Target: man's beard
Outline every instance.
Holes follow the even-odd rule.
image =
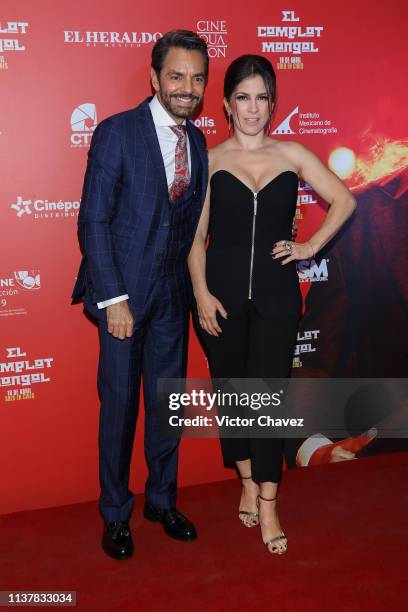
[[[161,91],[160,92],[160,97],[163,104],[167,111],[173,116],[181,119],[185,119],[195,114],[201,102],[201,97],[191,94],[187,94],[183,95],[183,93],[171,94],[169,95]],[[177,97],[181,97],[188,98],[193,102],[192,106],[187,107],[179,106],[177,101]]]

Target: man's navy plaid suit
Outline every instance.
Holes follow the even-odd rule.
[[[101,122],[94,132],[89,153],[78,223],[80,240],[84,255],[73,294],[73,298],[83,298],[86,309],[99,319],[100,351],[98,385],[101,401],[99,441],[100,454],[101,512],[107,522],[129,520],[133,505],[133,496],[128,487],[130,465],[139,399],[140,377],[143,373],[145,413],[145,454],[149,471],[146,487],[146,499],[158,509],[175,508],[177,475],[178,440],[159,437],[156,396],[158,378],[185,377],[190,303],[192,297],[187,261],[204,201],[208,178],[208,164],[204,136],[191,122],[187,121],[191,160],[191,179],[188,191],[174,202],[170,202],[165,170],[158,140],[149,105],[147,100],[136,108],[113,116]],[[106,309],[99,310],[96,304],[124,294],[129,294],[129,306],[134,319],[134,335],[121,341],[107,332]]]

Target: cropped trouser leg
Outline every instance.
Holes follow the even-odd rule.
[[[222,333],[216,338],[203,331],[201,335],[207,354],[212,378],[287,378],[290,374],[299,318],[291,315],[265,318],[260,316],[253,302],[248,302],[245,311],[238,315],[230,317],[226,320],[219,318]],[[225,465],[230,465],[242,460],[251,459],[252,478],[260,482],[279,482],[282,475],[283,440],[276,438],[229,438],[225,437],[220,440]]]

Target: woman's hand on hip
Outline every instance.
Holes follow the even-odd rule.
[[[308,259],[314,256],[313,248],[309,242],[301,243],[288,240],[283,240],[275,243],[271,252],[270,253],[274,259],[286,257],[281,262],[282,265],[294,261]]]

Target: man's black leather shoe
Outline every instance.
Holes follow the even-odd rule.
[[[109,524],[105,523],[102,544],[103,550],[111,557],[117,559],[125,559],[130,557],[133,552],[133,545],[130,528],[128,522],[113,522]]]
[[[197,533],[193,524],[188,519],[175,509],[167,510],[162,510],[158,509],[146,502],[144,508],[144,517],[148,520],[161,523],[167,535],[178,540],[189,541],[195,540],[197,537]]]

